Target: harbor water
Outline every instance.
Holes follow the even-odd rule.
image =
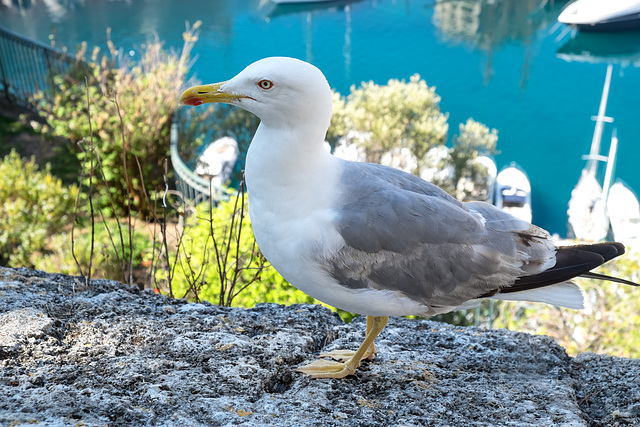
[[[449,114],[449,140],[457,132],[458,126],[470,117],[499,131],[497,169],[516,161],[531,179],[534,223],[562,236],[567,235],[567,204],[585,163],[581,156],[589,152],[595,124],[591,119],[598,111],[607,65],[614,65],[606,114],[615,120],[604,128],[601,154],[606,155],[614,126],[619,140],[615,177],[623,180],[636,192],[640,191],[640,33],[586,34],[572,32],[557,23],[557,17],[566,2],[538,0],[386,0],[336,1],[303,5],[276,6],[267,0],[164,0],[94,1],[70,0],[0,1],[0,26],[48,44],[50,34],[55,30],[57,43],[72,47],[82,42],[105,47],[109,27],[112,41],[135,59],[139,46],[157,35],[168,47],[181,48],[185,22],[203,22],[193,54],[198,56],[191,70],[203,84],[229,79],[252,61],[269,56],[292,56],[312,62],[323,70],[331,86],[346,96],[351,85],[370,80],[383,85],[390,79],[407,79],[417,72],[442,98],[441,109]]]

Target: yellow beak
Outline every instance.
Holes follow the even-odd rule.
[[[180,97],[180,102],[185,105],[196,106],[206,103],[225,103],[246,97],[245,96],[233,94],[218,90],[225,82],[219,82],[221,83],[210,84],[192,87],[184,91]]]

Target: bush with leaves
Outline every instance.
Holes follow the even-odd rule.
[[[48,251],[40,257],[34,260],[34,268],[46,271],[54,271],[59,273],[77,275],[80,269],[85,275],[89,270],[90,263],[92,267],[91,277],[117,280],[130,284],[129,278],[125,276],[128,271],[127,267],[122,265],[131,258],[134,269],[144,270],[141,266],[151,256],[153,245],[153,241],[149,234],[144,228],[131,230],[132,244],[129,245],[128,225],[123,222],[119,225],[123,230],[122,239],[117,231],[116,220],[106,220],[106,223],[100,222],[95,224],[95,230],[93,234],[89,228],[74,231],[73,238],[69,230],[52,236],[47,244]],[[146,277],[137,277],[135,281],[139,283],[144,283]],[[130,258],[131,249],[133,252]]]
[[[156,274],[160,289],[176,297],[197,300],[206,300],[221,305],[231,305],[251,307],[260,302],[272,302],[284,304],[301,303],[318,303],[314,299],[296,289],[286,282],[274,268],[268,264],[258,249],[252,232],[245,199],[240,195],[231,196],[229,200],[220,202],[214,209],[206,202],[198,205],[193,213],[186,217],[184,227],[173,240],[176,243],[165,258],[168,262],[168,267],[159,269]]]
[[[350,92],[345,101],[334,95],[334,113],[328,138],[329,142],[334,144],[346,132],[351,131],[351,142],[365,149],[367,162],[380,163],[383,154],[397,148],[407,148],[415,158],[421,159],[432,146],[446,143],[448,129],[447,115],[441,112],[439,105],[440,98],[435,92],[435,88],[427,86],[426,82],[416,74],[410,78],[409,82],[392,79],[385,85],[378,85],[372,82],[365,82],[359,87],[352,86]]]
[[[171,124],[174,112],[178,106],[178,99],[188,71],[190,50],[197,39],[196,32],[199,22],[184,33],[184,44],[181,52],[167,52],[159,40],[151,41],[142,46],[137,61],[131,61],[109,41],[109,55],[101,55],[98,48],[94,49],[89,59],[86,58],[86,42],[76,54],[76,63],[63,75],[52,76],[54,84],[51,92],[40,92],[35,95],[34,99],[46,124],[31,123],[37,130],[69,139],[75,148],[77,141],[90,137],[102,153],[103,173],[108,186],[101,186],[97,191],[99,206],[107,212],[111,209],[109,198],[113,199],[119,216],[126,214],[129,207],[146,217],[149,211],[143,187],[151,189],[163,188],[163,164],[169,153]],[[76,154],[81,162],[85,161],[86,151],[76,146]],[[134,156],[143,160],[139,171]],[[127,185],[130,189],[131,201],[127,200]]]
[[[497,131],[471,119],[459,126],[459,135],[454,136],[452,148],[445,147],[448,131],[447,115],[440,110],[440,98],[433,87],[429,87],[416,73],[408,81],[391,79],[387,85],[377,85],[372,82],[365,82],[359,87],[352,86],[350,94],[345,98],[333,92],[333,115],[327,138],[337,155],[352,160],[380,163],[418,175],[440,186],[454,196],[463,199],[487,199],[488,189],[486,183],[487,167],[477,161],[478,155],[492,155],[496,153]]]
[[[438,157],[432,153],[427,155],[422,175],[429,180],[460,200],[486,200],[489,196],[488,182],[487,178],[489,172],[486,165],[478,161],[478,156],[491,156],[497,154],[497,143],[498,137],[496,129],[490,129],[485,125],[469,118],[466,123],[459,125],[459,134],[453,137],[453,146],[449,149],[445,149],[446,155]],[[441,171],[449,171],[449,173],[441,173]]]
[[[48,164],[40,171],[33,158],[28,161],[21,159],[17,152],[13,151],[0,161],[0,232],[0,265],[15,267],[30,266],[34,265],[32,255],[46,251],[47,243],[50,236],[61,231],[63,227],[71,222],[77,189],[73,187],[67,188],[62,185],[60,180],[52,175]]]

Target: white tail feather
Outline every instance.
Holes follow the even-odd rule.
[[[584,309],[584,293],[581,287],[573,283],[566,282],[553,285],[520,292],[501,294],[497,294],[490,299],[514,301],[519,301],[540,302],[573,309]]]

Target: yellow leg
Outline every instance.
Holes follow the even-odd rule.
[[[328,357],[340,362],[346,361],[348,359],[352,357],[356,354],[356,351],[350,350],[334,350],[329,352],[321,353],[318,357]],[[374,360],[376,353],[375,344],[376,343],[372,342],[370,347],[368,348],[363,357],[363,360]],[[365,337],[369,334],[373,325],[374,320],[374,316],[367,316],[366,331]]]
[[[375,354],[375,348],[373,345],[375,339],[384,328],[388,322],[389,317],[383,316],[372,317],[367,318],[367,333],[365,339],[358,349],[349,359],[344,362],[338,362],[321,359],[296,369],[295,371],[300,372],[314,378],[342,378],[354,374],[361,361],[365,356],[369,357]]]
[[[368,349],[368,350],[363,357],[363,359],[369,360],[373,360],[375,358],[376,352],[375,345],[374,341],[372,341]],[[373,316],[367,316],[367,320],[366,335],[368,335],[372,329],[375,317]],[[385,325],[385,327],[388,321],[388,316]]]

